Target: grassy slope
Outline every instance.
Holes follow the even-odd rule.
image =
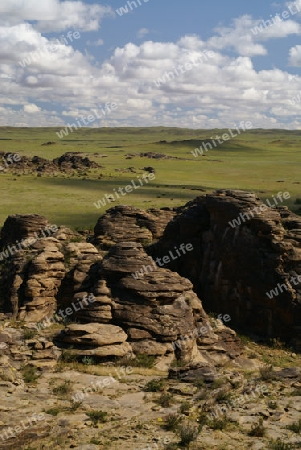
[[[67,225],[73,227],[93,227],[98,217],[109,207],[118,204],[128,204],[144,208],[177,205],[181,205],[198,195],[197,189],[204,189],[208,192],[218,188],[241,189],[257,192],[262,199],[268,198],[280,191],[289,191],[292,197],[286,204],[292,209],[299,208],[293,203],[297,197],[301,197],[300,180],[301,153],[300,148],[300,132],[277,130],[251,130],[207,152],[206,156],[195,158],[190,151],[200,145],[200,140],[224,134],[222,130],[192,130],[172,128],[125,128],[81,129],[60,140],[55,133],[60,129],[26,128],[18,129],[3,127],[0,130],[0,151],[18,152],[23,155],[32,156],[37,155],[51,159],[61,155],[67,151],[78,151],[91,154],[91,158],[103,165],[104,169],[92,170],[87,176],[78,176],[60,175],[56,177],[16,176],[11,173],[0,174],[1,203],[0,208],[0,225],[9,214],[39,213],[44,215],[54,223]],[[153,166],[156,170],[156,179],[151,183],[100,209],[96,209],[93,203],[120,186],[124,186],[141,174],[144,166]],[[138,153],[148,151],[157,152],[188,159],[187,161],[175,160],[157,160],[137,157],[129,160],[125,159],[127,153]],[[116,172],[115,169],[130,167],[140,169],[137,174]],[[46,141],[55,141],[57,145],[41,146]],[[109,157],[100,158],[104,154]]]

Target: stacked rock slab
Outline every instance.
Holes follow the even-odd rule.
[[[37,321],[54,312],[56,305],[55,296],[65,272],[63,257],[58,248],[59,241],[52,237],[57,227],[52,227],[44,216],[32,215],[14,215],[7,218],[1,233],[1,245],[2,255],[6,254],[6,258],[2,259],[1,270],[1,280],[3,295],[2,309],[17,319]]]
[[[132,356],[132,349],[129,343],[127,341],[127,335],[120,327],[106,324],[90,323],[88,324],[71,324],[58,336],[58,340],[72,347],[71,353],[75,354],[78,356],[93,356],[102,358],[111,357],[117,357]]]
[[[33,322],[37,322],[48,316],[52,315],[55,311],[57,306],[56,297],[58,290],[65,275],[64,256],[58,249],[59,242],[54,238],[40,240],[38,245],[43,247],[42,251],[35,255],[28,265],[26,277],[23,282],[23,289],[24,295],[22,303],[19,306],[18,319]]]
[[[101,267],[102,276],[107,279],[111,289],[113,322],[123,328],[127,333],[132,347],[135,354],[145,354],[159,356],[167,355],[174,352],[173,342],[181,336],[185,336],[195,328],[196,318],[202,319],[206,323],[207,318],[200,301],[192,290],[192,285],[190,281],[169,270],[157,267],[154,261],[145,252],[140,243],[127,242],[118,244],[112,248],[102,262]],[[192,357],[199,361],[199,356],[196,346],[196,338],[185,341],[185,343],[178,351],[178,357],[183,361],[191,361]]]
[[[94,230],[94,243],[104,249],[108,249],[116,243],[125,241],[134,242],[145,242],[150,243],[155,239],[161,237],[167,224],[176,214],[176,210],[170,208],[158,209],[152,209],[145,211],[129,206],[117,206],[110,209],[103,215],[99,218]]]
[[[194,250],[185,256],[185,265],[182,258],[173,262],[172,268],[192,281],[196,291],[202,299],[205,308],[221,313],[225,313],[231,316],[230,327],[237,327],[262,335],[267,335],[289,340],[293,337],[296,342],[300,339],[301,307],[301,283],[294,284],[291,278],[301,276],[301,218],[284,208],[269,207],[258,199],[256,195],[240,191],[229,191],[221,190],[209,195],[200,197],[187,204],[182,213],[169,223],[162,238],[152,250],[154,256],[160,256],[167,254],[170,246],[193,241]],[[278,288],[278,295],[270,294],[271,298],[266,294]],[[235,219],[241,222],[233,223]]]
[[[74,313],[77,320],[83,323],[110,323],[112,320],[112,301],[110,289],[107,286],[105,280],[98,280],[95,284],[90,292],[82,292],[75,294],[74,298],[75,302],[78,299],[83,299],[82,302],[85,306],[84,308],[80,308],[78,312]],[[91,299],[89,302],[85,301],[86,298]]]

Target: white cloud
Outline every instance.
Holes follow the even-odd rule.
[[[130,42],[115,49],[108,59],[101,63],[94,61],[88,53],[84,54],[74,48],[74,42],[67,45],[45,37],[33,24],[25,23],[0,26],[0,92],[3,106],[0,110],[0,125],[60,126],[84,115],[92,114],[107,102],[115,102],[119,108],[100,121],[101,125],[116,126],[137,126],[160,125],[202,128],[229,127],[242,120],[251,121],[255,127],[301,128],[297,121],[300,115],[301,103],[291,104],[290,99],[296,97],[301,89],[301,79],[298,75],[292,79],[286,71],[275,68],[270,70],[256,70],[251,56],[267,54],[265,48],[255,40],[264,38],[253,36],[249,28],[256,22],[247,15],[235,20],[232,27],[218,29],[217,34],[205,41],[195,35],[183,36],[176,42],[159,42],[147,41],[137,45]],[[179,74],[160,86],[155,83],[158,78],[182,65],[198,59],[203,60],[199,65]],[[301,65],[301,46],[297,45],[290,50],[290,63],[296,65]],[[214,50],[214,57],[201,59],[208,50]],[[27,60],[29,64],[19,64]],[[76,15],[71,20],[75,23]]]
[[[215,36],[209,39],[208,43],[212,48],[217,50],[230,49],[234,50],[242,56],[247,56],[266,55],[267,51],[263,45],[254,42],[254,36],[251,32],[251,29],[254,25],[254,21],[249,15],[244,15],[244,16],[234,19],[232,27],[217,27],[214,31],[218,33],[221,36]]]
[[[301,67],[301,45],[296,45],[296,46],[291,48],[289,52],[289,64],[293,66]]]
[[[114,12],[110,6],[105,6],[97,4],[86,4],[80,1],[42,0],[1,0],[0,9],[0,13],[2,13],[2,20],[7,19],[16,23],[16,21],[37,21],[35,26],[37,30],[44,32],[60,32],[71,28],[82,31],[95,31],[99,29],[100,22],[104,17],[109,15],[113,16]]]
[[[26,104],[28,105],[24,105],[24,112],[26,112],[30,114],[34,114],[40,112],[41,110],[41,108],[34,104]]]
[[[142,38],[146,36],[146,35],[150,33],[149,29],[145,28],[142,28],[138,30],[137,35],[138,38]]]

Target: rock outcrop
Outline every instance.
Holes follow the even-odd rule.
[[[133,356],[131,346],[126,342],[127,338],[127,334],[120,327],[112,325],[108,325],[93,323],[88,324],[71,324],[64,330],[58,338],[59,340],[72,346],[71,352],[79,356],[92,356],[104,358],[105,357],[116,357]]]
[[[218,191],[215,193],[200,197],[187,204],[184,210],[169,223],[162,238],[152,249],[153,256],[164,256],[173,246],[191,242],[195,250],[172,262],[169,267],[191,280],[197,293],[202,300],[205,309],[231,315],[231,327],[237,327],[242,330],[287,340],[300,339],[301,307],[301,283],[295,278],[301,275],[301,218],[284,207],[277,208],[264,205],[255,195],[240,191]],[[233,222],[236,218],[241,224]]]
[[[172,208],[154,209],[150,209],[146,211],[133,207],[120,205],[107,210],[105,214],[100,217],[94,229],[94,238],[93,243],[106,250],[116,243],[128,241],[130,242],[151,243],[161,237],[165,228],[168,223],[176,214],[177,210]]]
[[[5,169],[1,168],[4,172],[10,170],[17,173],[28,173],[49,174],[53,174],[59,172],[69,173],[75,171],[86,171],[95,168],[101,168],[102,166],[86,157],[81,156],[75,152],[67,152],[61,156],[52,160],[53,161],[37,156],[30,158],[25,156],[21,156],[12,164],[8,164]],[[0,152],[0,156],[5,160],[11,156],[11,153]],[[41,145],[50,145],[55,143],[50,142]]]
[[[10,216],[4,225],[1,236],[2,254],[19,239],[25,242],[31,239],[31,244],[4,259],[1,264],[2,310],[13,317],[28,322],[38,322],[60,310],[74,309],[68,320],[74,320],[87,327],[99,325],[120,327],[127,334],[127,346],[135,354],[143,353],[171,360],[175,357],[187,363],[223,364],[239,355],[241,350],[236,334],[227,327],[214,327],[203,309],[229,316],[232,328],[289,341],[298,347],[300,343],[301,295],[301,219],[283,207],[267,207],[255,195],[239,191],[218,191],[212,194],[199,197],[182,208],[143,211],[137,208],[119,206],[109,209],[97,222],[92,242],[83,242],[85,238],[63,227],[59,228],[49,236],[41,235],[41,230],[52,227],[42,216]],[[176,256],[160,267],[155,263],[171,252]],[[62,338],[62,343],[69,346],[68,337],[72,331],[68,330]],[[180,253],[179,248],[186,248],[189,243],[192,250]],[[144,248],[141,243],[146,241],[155,243]]]

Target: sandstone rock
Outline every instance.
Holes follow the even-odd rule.
[[[1,231],[1,246],[8,245],[12,244],[13,245],[17,243],[17,241],[20,242],[24,239],[31,237],[43,236],[42,231],[46,232],[48,226],[50,228],[50,224],[46,218],[37,214],[25,215],[17,215],[12,215],[7,218]],[[47,236],[51,234],[51,230],[50,233],[45,235]]]
[[[199,197],[187,204],[183,211],[179,214],[167,225],[163,237],[150,249],[153,258],[167,255],[170,249],[183,243],[191,243],[194,249],[166,266],[192,281],[198,295],[202,300],[203,306],[219,313],[229,314],[231,321],[228,325],[259,334],[293,341],[297,346],[301,345],[300,334],[301,308],[301,283],[293,285],[292,278],[301,275],[300,235],[301,227],[301,218],[284,208],[271,208],[261,202],[255,195],[241,191],[220,190],[214,193]],[[279,294],[268,298],[267,293],[277,288]],[[242,221],[240,225],[235,226],[232,221],[238,218]],[[249,214],[242,217],[239,214]],[[264,211],[259,210],[260,206]]]
[[[115,344],[121,344],[127,340],[127,335],[121,328],[117,326],[104,324],[91,323],[89,324],[72,324],[67,327],[63,331],[58,337],[59,340],[66,343],[89,348],[93,348],[103,346],[107,346]]]
[[[129,206],[117,206],[108,210],[104,215],[99,218],[94,230],[94,242],[102,247],[107,249],[116,243],[129,241],[130,242],[150,242],[154,239],[158,239],[162,235],[167,223],[174,217],[176,210],[169,208],[159,209],[152,209],[145,211]]]

